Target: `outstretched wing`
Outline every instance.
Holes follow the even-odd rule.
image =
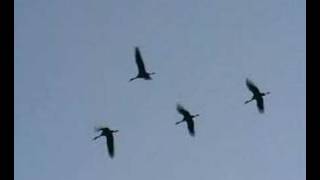
[[[190,135],[193,136],[195,135],[194,126],[194,121],[192,120],[188,120],[187,123],[188,130]]]
[[[141,55],[140,51],[138,47],[135,47],[135,58],[139,73],[140,74],[146,74],[145,66]]]
[[[260,92],[256,85],[250,80],[247,78],[246,80],[246,84],[249,90],[255,95],[260,95]]]
[[[186,117],[191,116],[190,114],[182,105],[178,104],[177,105],[177,111],[181,114]]]
[[[260,113],[263,113],[264,111],[264,104],[262,96],[258,96],[258,98],[256,98],[257,106],[258,109]]]
[[[114,144],[113,135],[111,134],[112,135],[108,135],[107,138],[107,146],[108,152],[111,158],[115,157],[114,156]]]

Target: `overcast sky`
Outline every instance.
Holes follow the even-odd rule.
[[[14,175],[17,180],[189,180],[306,180],[306,5],[305,0],[121,0],[15,0],[15,53],[14,100],[15,104],[14,159]],[[265,114],[259,114],[254,103],[243,105],[252,95],[244,83],[247,77],[253,80],[261,91],[271,91],[265,98]],[[105,138],[92,141],[95,135],[94,127],[103,125],[120,131],[115,136],[115,156],[112,160],[107,154]],[[178,102],[184,105],[193,114],[201,114],[195,121],[196,137],[189,136],[185,124],[175,125],[182,117],[175,109]],[[138,80],[127,82],[138,73],[134,57],[134,46],[139,46],[148,71],[156,73],[152,81]]]

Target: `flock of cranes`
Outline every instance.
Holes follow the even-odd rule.
[[[263,97],[271,93],[269,92],[261,92],[258,88],[252,81],[247,78],[246,81],[246,85],[248,88],[253,94],[252,98],[249,100],[245,101],[245,105],[246,104],[254,100],[256,100],[256,102],[257,108],[260,113],[264,113],[264,104]],[[198,114],[193,115],[180,104],[177,104],[177,112],[183,116],[182,120],[175,123],[177,125],[183,122],[186,122],[187,124],[188,131],[191,136],[195,136],[194,122],[194,118],[200,115]],[[140,51],[138,47],[135,47],[135,59],[138,69],[138,73],[136,77],[130,79],[129,82],[139,78],[141,79],[150,80],[152,79],[150,75],[154,75],[155,73],[153,72],[149,73],[146,71],[142,56]],[[114,156],[114,139],[113,134],[119,131],[117,130],[113,130],[107,127],[101,127],[96,129],[97,132],[101,131],[100,135],[93,138],[93,140],[95,140],[103,136],[107,137],[106,138],[108,152],[111,158],[115,157]]]

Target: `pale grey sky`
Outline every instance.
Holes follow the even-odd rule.
[[[151,180],[290,180],[302,180],[306,179],[306,54],[306,2],[302,0],[201,0],[128,0],[124,1],[108,0],[89,1],[85,0],[15,0],[15,53],[14,100],[15,104],[14,173],[16,180]],[[254,104],[243,105],[251,96],[244,83],[247,77],[253,80],[262,91],[272,91],[265,99],[265,114],[259,114]],[[104,138],[93,142],[92,138],[97,134],[93,131],[94,126],[107,125],[120,131],[115,137],[115,159],[109,159]],[[175,127],[174,123],[182,118],[174,109],[178,101],[192,112],[201,114],[195,123],[196,135],[193,139],[188,135],[185,124]],[[139,46],[148,70],[156,72],[152,81],[138,80],[128,83],[129,79],[137,74],[134,58],[134,46]]]

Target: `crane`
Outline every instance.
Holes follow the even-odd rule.
[[[152,79],[150,75],[156,74],[153,72],[149,73],[146,71],[142,56],[140,51],[138,47],[135,47],[135,58],[138,69],[138,73],[136,77],[130,79],[129,82],[136,79],[141,78],[146,80],[150,80]]]
[[[180,113],[184,118],[182,120],[175,123],[177,125],[185,121],[187,124],[188,130],[190,135],[193,136],[195,135],[194,127],[194,123],[193,118],[197,117],[198,115],[199,117],[199,114],[191,115],[182,105],[178,104],[177,105],[177,109],[178,113]]]
[[[264,111],[264,107],[263,96],[267,96],[266,95],[271,93],[269,92],[261,93],[259,89],[257,87],[252,81],[247,78],[246,80],[246,84],[248,88],[253,94],[252,98],[249,100],[245,101],[245,105],[246,104],[254,100],[256,100],[257,104],[257,107],[260,113],[263,113]]]
[[[98,132],[101,131],[101,134],[100,135],[93,138],[93,140],[95,140],[103,136],[105,136],[107,141],[107,146],[108,152],[111,158],[115,157],[114,156],[114,140],[113,133],[115,133],[119,131],[117,130],[112,130],[107,127],[101,127],[94,129]]]

